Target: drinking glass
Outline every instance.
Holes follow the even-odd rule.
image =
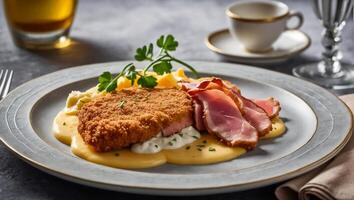
[[[70,45],[69,31],[73,22],[77,1],[78,0],[4,0],[4,8],[9,28],[15,44],[21,47],[32,49],[51,49],[62,48]]]
[[[341,41],[342,43],[341,32],[345,25],[345,21],[348,17],[353,7],[353,0],[312,0],[314,11],[316,15],[320,20],[325,29],[322,34],[322,44],[324,48],[322,55],[322,59],[319,63],[315,63],[298,67],[293,69],[293,73],[294,75],[308,80],[330,89],[345,89],[354,87],[354,73],[351,67],[340,62],[342,55],[338,48]]]

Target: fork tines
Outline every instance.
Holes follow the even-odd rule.
[[[12,78],[13,74],[13,70],[9,70],[5,69],[7,70],[1,70],[0,73],[0,93],[1,97],[0,99],[2,99],[7,95],[9,91]]]

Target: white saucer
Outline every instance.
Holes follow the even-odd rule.
[[[228,29],[224,29],[212,33],[208,35],[205,41],[206,46],[211,50],[216,53],[220,55],[224,58],[228,60],[241,63],[252,64],[269,64],[280,63],[285,61],[297,55],[306,49],[310,46],[311,42],[310,38],[304,33],[298,30],[293,30],[285,31],[278,39],[273,45],[273,49],[270,51],[262,53],[255,53],[247,51],[239,41],[233,38]]]

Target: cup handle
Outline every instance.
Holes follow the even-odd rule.
[[[294,30],[298,29],[302,26],[304,19],[303,14],[301,12],[295,11],[290,11],[289,15],[287,20],[291,19],[293,17],[299,18],[297,19],[299,20],[297,25],[293,27],[288,27],[288,26],[287,24],[285,29],[288,30]]]

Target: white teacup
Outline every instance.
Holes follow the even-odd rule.
[[[283,3],[275,1],[241,1],[231,5],[227,8],[226,13],[229,18],[230,25],[229,29],[231,34],[243,44],[246,49],[252,52],[263,52],[271,50],[272,44],[276,41],[283,31],[296,29],[300,28],[303,23],[303,16],[300,12],[290,11],[287,5]],[[298,17],[298,23],[293,27],[287,27],[287,21],[293,17]]]

